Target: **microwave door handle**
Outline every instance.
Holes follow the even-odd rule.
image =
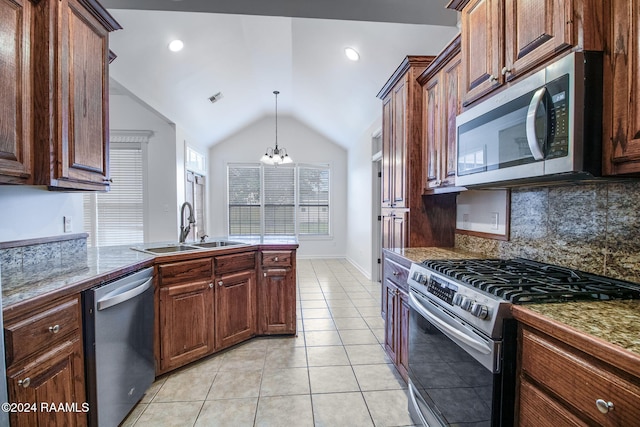
[[[546,88],[542,87],[535,92],[529,105],[526,121],[526,133],[528,145],[535,160],[544,160],[544,154],[540,145],[538,142],[535,125],[536,116],[536,112],[543,100],[546,92]]]

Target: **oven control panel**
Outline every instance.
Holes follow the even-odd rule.
[[[428,282],[427,291],[450,305],[453,305],[454,297],[456,296],[457,286],[447,283],[432,276]]]

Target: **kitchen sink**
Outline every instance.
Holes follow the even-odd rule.
[[[240,245],[244,244],[242,242],[224,241],[213,241],[209,242],[201,243],[196,243],[192,245],[201,248],[213,248],[231,246]]]
[[[192,246],[184,245],[169,245],[171,246],[166,246],[147,248],[141,250],[154,253],[170,253],[177,252],[194,251],[200,249]]]

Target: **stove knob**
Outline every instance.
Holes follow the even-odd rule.
[[[456,294],[453,299],[452,304],[455,306],[461,306],[464,299],[465,299],[463,295],[459,294]]]
[[[474,303],[471,308],[471,314],[481,319],[486,319],[488,316],[488,310],[487,306],[478,303]]]
[[[463,310],[470,311],[474,303],[474,301],[469,298],[463,297],[462,301],[460,305]]]

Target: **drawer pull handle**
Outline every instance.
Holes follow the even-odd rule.
[[[274,259],[275,262],[278,262],[279,261],[279,257],[277,255]]]
[[[18,383],[18,385],[23,387],[25,388],[29,387],[31,379],[28,377],[23,380],[19,380]]]
[[[596,406],[599,411],[604,414],[606,414],[614,409],[614,405],[612,402],[608,402],[602,399],[597,399],[596,402]]]
[[[52,326],[51,325],[48,329],[51,333],[55,334],[59,332],[61,328],[60,327],[57,323],[56,325]]]
[[[223,282],[221,279],[219,282],[218,280],[218,285],[221,286],[223,286]]]

